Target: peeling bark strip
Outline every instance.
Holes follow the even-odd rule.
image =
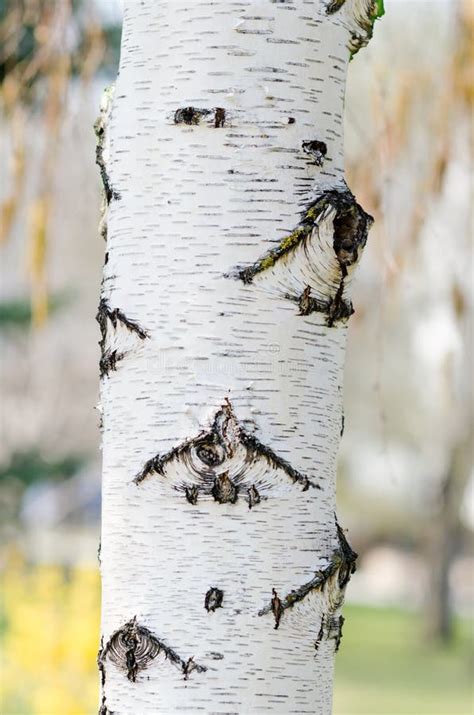
[[[325,569],[316,572],[314,577],[306,583],[291,591],[283,600],[279,599],[274,588],[271,603],[258,612],[259,617],[274,612],[276,623],[275,628],[278,628],[282,616],[285,610],[292,607],[301,601],[312,591],[324,591],[328,583],[337,575],[337,588],[331,587],[330,602],[331,611],[330,616],[332,617],[334,611],[341,607],[344,597],[344,592],[351,575],[355,572],[357,555],[351,548],[340,526],[336,521],[337,534],[339,543],[339,547],[333,554],[328,565]],[[278,614],[278,620],[275,614],[275,602]]]
[[[333,250],[339,269],[338,283],[334,294],[328,298],[313,297],[311,285],[306,286],[301,294],[284,293],[284,297],[298,303],[301,315],[308,315],[313,312],[325,313],[327,317],[327,325],[331,327],[340,321],[348,318],[353,312],[352,304],[344,300],[345,281],[348,276],[348,269],[356,264],[366,243],[368,232],[373,220],[359,205],[349,190],[332,190],[322,193],[314,203],[305,211],[297,228],[262,258],[252,265],[231,273],[227,277],[237,277],[246,284],[252,284],[255,279],[280,266],[288,267],[291,274],[291,261],[296,260],[295,252],[301,249],[304,253],[304,262],[308,264],[309,244],[325,223],[331,220],[333,236]],[[319,280],[318,272],[320,269],[309,264],[308,269],[315,271],[315,282]],[[273,278],[269,277],[270,285]]]
[[[223,600],[224,594],[222,590],[213,586],[211,589],[209,589],[205,596],[205,601],[204,605],[205,609],[209,612],[214,612],[218,608],[222,607]]]
[[[165,644],[149,631],[146,627],[138,625],[135,617],[112,635],[107,644],[99,653],[98,661],[101,672],[105,674],[105,662],[108,659],[120,669],[126,671],[128,679],[132,682],[136,682],[139,672],[146,669],[157,656],[161,654],[171,663],[180,668],[186,680],[191,672],[195,670],[200,673],[205,672],[206,668],[194,662],[192,657],[185,661],[171,648]],[[101,684],[105,685],[105,675]]]
[[[202,432],[192,439],[186,441],[163,455],[158,455],[147,461],[133,481],[138,485],[152,474],[166,476],[167,468],[173,463],[183,465],[187,479],[192,478],[196,480],[195,484],[188,482],[177,485],[178,491],[184,492],[187,501],[192,504],[196,504],[199,496],[211,496],[221,504],[235,504],[242,489],[248,493],[250,508],[260,502],[262,490],[271,491],[270,478],[265,475],[265,479],[255,480],[253,476],[255,469],[260,465],[263,474],[268,466],[281,471],[294,483],[300,485],[304,492],[311,487],[320,489],[319,485],[313,482],[296,470],[287,462],[261,443],[254,435],[249,434],[239,425],[229,402],[227,400],[222,408],[216,413],[210,431]]]
[[[108,322],[110,322],[115,330],[119,324],[142,340],[147,338],[148,334],[138,323],[127,318],[125,314],[118,308],[110,309],[107,299],[103,298],[100,301],[96,318],[100,328],[101,336],[99,343],[101,351],[101,357],[99,363],[99,369],[101,378],[109,374],[109,372],[117,369],[117,363],[125,357],[125,353],[117,350],[107,348]]]

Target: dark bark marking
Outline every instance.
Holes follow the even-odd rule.
[[[191,106],[187,106],[189,107],[180,108],[176,110],[174,117],[174,123],[179,124],[183,123],[189,125],[198,125],[202,117],[204,117],[210,114],[211,110],[200,108],[196,108]]]
[[[316,165],[320,167],[322,166],[327,153],[327,146],[325,142],[317,140],[302,141],[302,150],[313,158]]]
[[[347,303],[343,300],[344,284],[345,277],[347,276],[347,271],[344,271],[337,291],[334,297],[329,302],[327,312],[327,327],[333,327],[336,322],[349,318],[354,312],[352,303]]]
[[[146,627],[138,625],[136,617],[112,634],[106,646],[99,651],[98,663],[101,674],[105,674],[104,665],[107,658],[119,668],[126,671],[127,677],[131,682],[136,682],[139,672],[147,668],[150,664],[159,654],[163,654],[167,660],[179,667],[187,680],[191,671],[205,672],[206,668],[194,662],[193,657],[185,661],[171,648],[153,634]],[[103,685],[105,682],[105,675],[103,675]]]
[[[324,636],[324,632],[325,614],[322,614],[320,627],[315,643],[315,650],[318,651],[319,647],[320,644]]]
[[[103,659],[104,653],[103,636],[101,636],[99,649],[97,657],[97,663],[100,675],[100,680],[102,689],[104,688],[106,680],[105,664]]]
[[[119,323],[124,326],[127,330],[135,334],[142,340],[148,338],[148,334],[137,322],[130,320],[119,308],[111,309],[106,298],[101,298],[96,317],[101,333],[101,337],[99,344],[101,351],[101,357],[99,363],[99,369],[101,378],[109,374],[109,372],[117,369],[117,363],[125,357],[125,353],[122,353],[116,350],[110,350],[106,348],[108,325],[109,320],[115,329]]]
[[[316,308],[313,304],[314,299],[311,298],[311,289],[308,285],[304,290],[299,300],[299,314],[305,316],[310,314]]]
[[[102,698],[101,704],[100,708],[98,712],[98,715],[114,715],[114,711],[112,711],[107,708],[105,694]]]
[[[338,653],[340,645],[343,635],[342,631],[345,620],[341,614],[338,618],[332,620],[336,621],[335,622],[334,635],[328,637],[333,637],[335,641],[335,652]]]
[[[234,504],[237,501],[239,489],[229,478],[227,472],[216,476],[214,484],[211,493],[215,500],[221,504],[228,503]]]
[[[97,553],[97,559],[100,566],[101,563],[101,540],[99,540],[99,543]]]
[[[101,378],[107,375],[112,371],[115,371],[117,368],[117,363],[121,361],[125,357],[125,353],[121,353],[116,350],[110,351],[106,350],[99,360],[99,372]]]
[[[278,629],[283,611],[282,601],[280,599],[275,589],[272,589],[271,611],[272,611],[275,621],[274,629]]]
[[[290,125],[295,124],[295,118],[291,117],[289,117],[288,120],[288,124]]]
[[[317,652],[323,639],[328,640],[335,640],[335,652],[338,652],[342,638],[342,630],[345,620],[342,615],[336,617],[329,614],[323,614],[321,618],[321,624],[315,643],[315,649]]]
[[[341,422],[340,437],[342,438],[344,434],[345,428],[345,416],[343,413],[341,417]]]
[[[198,500],[199,490],[200,489],[194,485],[190,487],[186,487],[185,491],[185,495],[188,502],[193,505],[196,505]]]
[[[340,588],[345,588],[351,577],[356,572],[356,563],[358,555],[350,546],[343,530],[336,519],[336,524],[339,546],[338,552],[340,556],[340,562],[338,576],[338,580]]]
[[[220,653],[216,652],[210,652],[209,651],[208,656],[214,660],[220,660],[224,659],[224,655]]]
[[[245,489],[250,498],[249,490],[254,489],[252,506],[261,501],[255,499],[257,488],[253,482],[246,481],[244,467],[251,467],[257,459],[265,459],[271,467],[282,470],[295,484],[300,484],[305,492],[309,487],[321,489],[320,485],[312,481],[292,467],[289,463],[260,442],[255,436],[247,433],[237,421],[230,404],[227,400],[222,408],[217,411],[209,431],[200,433],[194,438],[186,440],[163,455],[157,454],[146,462],[133,481],[138,485],[153,473],[163,476],[167,464],[174,460],[179,460],[186,464],[200,481],[199,485],[187,483],[178,488],[184,493],[188,502],[195,504],[199,495],[210,495],[220,503],[235,503],[241,489]],[[245,446],[245,460],[235,479],[226,468],[226,460],[231,468],[234,453]]]
[[[114,189],[111,185],[103,155],[105,134],[105,129],[101,115],[94,125],[94,130],[97,138],[96,151],[96,164],[99,168],[107,205],[109,205],[112,200],[120,200],[121,196],[119,192]]]
[[[215,110],[215,128],[219,128],[224,127],[226,117],[226,113],[224,108],[218,107]]]
[[[205,600],[204,605],[205,609],[209,612],[214,612],[218,608],[222,607],[223,600],[224,594],[222,590],[216,587],[211,587],[207,592],[205,596]]]
[[[303,600],[307,595],[313,591],[323,591],[331,578],[337,574],[337,580],[338,588],[340,592],[339,597],[335,599],[336,607],[342,605],[345,589],[350,578],[356,569],[356,564],[357,554],[353,551],[348,542],[342,529],[336,519],[336,525],[339,547],[334,552],[328,565],[325,569],[317,571],[312,579],[306,583],[291,591],[284,599],[280,601],[280,607],[281,613],[278,622],[286,609],[291,608],[297,603]],[[273,598],[271,603],[259,611],[257,615],[262,616],[274,611]],[[273,590],[274,595],[277,593]]]
[[[306,316],[314,312],[322,313],[328,315],[327,324],[330,328],[336,320],[348,318],[354,313],[352,303],[347,303],[342,300],[342,293],[344,286],[342,282],[342,289],[340,283],[337,294],[337,299],[333,298],[328,301],[324,301],[314,298],[311,294],[311,289],[308,285],[298,299],[299,315]],[[286,294],[285,297],[290,300],[295,300],[292,295]]]
[[[260,495],[255,485],[252,485],[247,491],[248,497],[249,509],[252,509],[253,506],[259,503],[260,503],[261,499]]]
[[[200,666],[197,665],[194,660],[194,657],[190,657],[186,662],[184,666],[183,667],[184,680],[188,680],[189,679],[189,675],[195,670],[199,670]]]
[[[190,106],[177,109],[174,115],[174,123],[176,124],[199,125],[202,119],[210,115],[214,114],[214,128],[220,128],[224,127],[226,119],[226,110],[221,107],[216,107],[212,109],[198,108],[191,106]]]

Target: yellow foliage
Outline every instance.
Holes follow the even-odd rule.
[[[69,570],[56,566],[45,565],[30,567],[17,561],[10,565],[2,578],[3,614],[1,625],[3,646],[2,675],[0,682],[0,712],[4,715],[88,715],[97,712],[98,692],[97,656],[99,625],[100,583],[98,571],[79,567]]]

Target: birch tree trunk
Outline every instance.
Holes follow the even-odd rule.
[[[103,415],[102,638],[98,660],[101,677],[101,714],[212,713],[331,713],[333,660],[341,638],[343,596],[357,558],[335,518],[336,455],[343,425],[342,386],[347,321],[352,311],[350,284],[372,223],[344,183],[343,110],[345,80],[349,56],[367,41],[380,8],[371,0],[213,0],[125,0],[121,62],[116,88],[106,94],[97,126],[97,157],[105,187],[103,233],[108,241],[98,318],[102,333],[101,398]]]

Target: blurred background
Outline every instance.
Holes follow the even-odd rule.
[[[361,558],[349,590],[343,644],[336,663],[335,715],[468,715],[473,712],[472,667],[474,571],[474,481],[472,451],[472,328],[473,276],[470,201],[471,192],[474,5],[460,0],[386,0],[386,16],[376,24],[373,41],[350,63],[346,111],[347,181],[364,208],[376,217],[353,296],[357,312],[350,321],[345,398],[346,427],[340,455],[338,484],[339,516]],[[2,649],[0,712],[4,715],[89,715],[97,711],[97,671],[100,589],[97,561],[100,512],[100,463],[98,417],[98,328],[95,321],[104,251],[97,229],[101,194],[93,128],[102,89],[113,81],[118,65],[121,17],[120,0],[0,0],[0,248],[2,263],[0,295],[1,393],[0,512],[2,611],[0,618]]]

